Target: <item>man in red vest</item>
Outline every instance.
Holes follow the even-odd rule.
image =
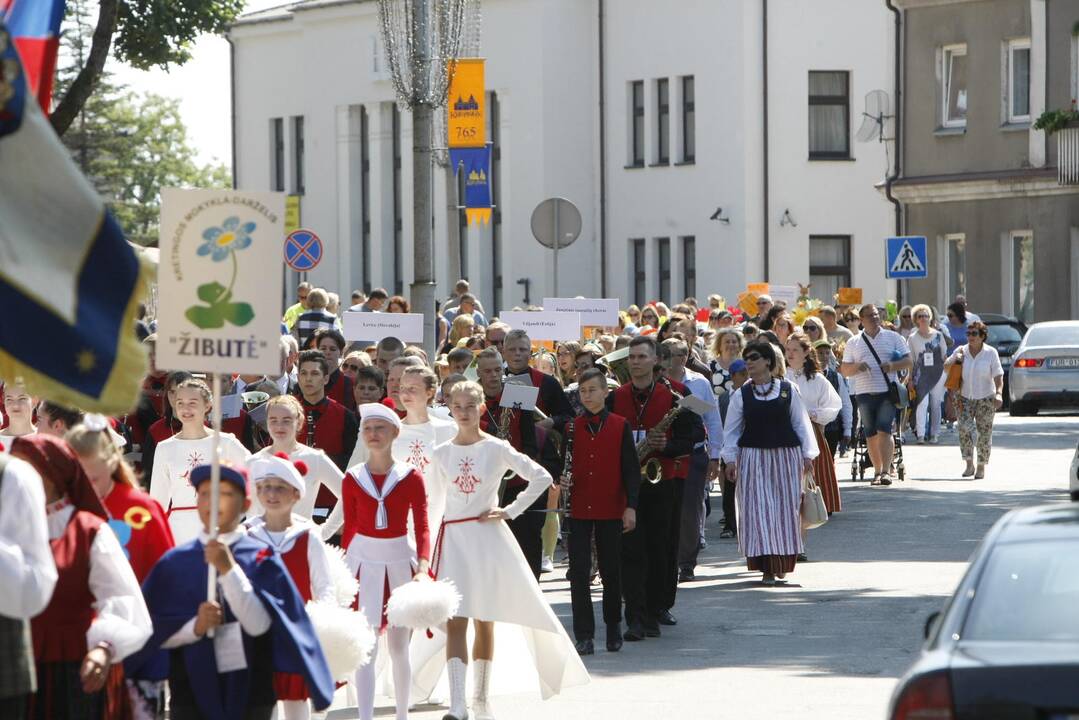
[[[665,624],[673,624],[667,605],[667,582],[672,573],[671,530],[675,496],[676,459],[689,454],[698,440],[700,422],[695,424],[689,413],[682,413],[662,432],[654,428],[676,405],[680,398],[668,382],[656,379],[657,353],[655,340],[650,336],[637,336],[630,342],[627,363],[630,380],[607,397],[607,409],[628,421],[636,444],[647,442],[649,453],[638,460],[642,463],[653,457],[659,460],[662,470],[662,479],[659,483],[642,482],[639,493],[637,525],[634,531],[626,534],[622,545],[623,585],[628,629],[624,640],[637,641],[647,637],[659,637],[660,617],[664,616]]]
[[[503,385],[502,357],[495,348],[486,348],[477,355],[478,378],[485,395],[485,409],[481,416],[481,429],[490,435],[501,437],[503,415],[510,412],[513,416],[508,421],[508,437],[503,438],[516,449],[537,461],[556,477],[562,468],[560,457],[545,432],[539,432],[535,424],[533,413],[524,410],[500,407]],[[542,529],[546,518],[547,494],[541,494],[531,506],[508,524],[537,580],[540,576],[542,556]],[[507,480],[500,507],[511,503],[527,486],[527,482],[518,476],[514,475]]]
[[[572,448],[572,459],[567,457],[561,483],[567,498],[567,524],[569,532],[569,574],[574,633],[577,651],[582,655],[593,654],[595,625],[591,596],[591,548],[594,535],[599,570],[603,585],[603,616],[606,626],[606,648],[613,653],[622,647],[621,619],[622,609],[621,556],[622,534],[632,532],[636,525],[636,512],[641,476],[629,423],[622,417],[609,412],[604,405],[608,390],[605,373],[592,367],[582,373],[578,382],[579,397],[584,410],[582,415],[566,423],[564,428],[566,453]]]
[[[526,331],[515,329],[507,333],[504,340],[502,352],[506,365],[506,376],[527,375],[532,386],[540,389],[537,401],[537,408],[547,416],[569,418],[575,414],[560,384],[555,378],[529,366],[529,360],[531,356],[531,341]]]

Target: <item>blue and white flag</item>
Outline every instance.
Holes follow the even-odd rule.
[[[146,364],[145,354],[134,334],[134,317],[146,290],[149,275],[90,182],[81,173],[28,90],[26,75],[7,28],[0,22],[0,306],[5,314],[0,327],[0,376],[8,381],[20,380],[32,394],[86,410],[115,414],[125,412],[134,405]]]

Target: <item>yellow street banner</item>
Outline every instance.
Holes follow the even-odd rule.
[[[486,107],[483,58],[460,58],[449,62],[449,70],[452,79],[448,91],[447,106],[448,128],[448,143],[450,148],[484,147],[486,143],[485,124]]]

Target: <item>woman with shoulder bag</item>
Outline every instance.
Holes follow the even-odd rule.
[[[920,304],[913,308],[912,315],[916,328],[907,339],[914,362],[912,381],[917,401],[915,409],[915,432],[919,442],[937,443],[939,438],[943,400],[945,393],[945,382],[944,361],[947,355],[946,339],[942,333],[932,327],[933,312],[928,305]],[[928,429],[926,422],[928,413]]]
[[[995,413],[1002,405],[1003,370],[996,349],[985,342],[988,335],[986,324],[976,320],[967,327],[967,344],[957,348],[945,362],[945,367],[950,369],[956,363],[962,364],[962,386],[957,394],[958,404],[960,449],[966,464],[962,477],[984,478],[991,450],[993,425]],[[976,432],[977,467],[974,462],[975,434]]]

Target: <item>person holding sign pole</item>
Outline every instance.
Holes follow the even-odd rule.
[[[213,453],[214,433],[205,425],[215,399],[204,381],[191,378],[176,385],[174,407],[182,428],[177,434],[161,442],[156,448],[150,482],[150,494],[166,511],[173,537],[177,544],[184,544],[198,535],[200,524],[197,513],[196,494],[189,481],[192,469],[209,461]],[[244,464],[251,454],[232,434],[221,432],[220,454],[223,461]]]
[[[210,465],[202,464],[191,470],[189,479],[197,498],[197,514],[202,526],[196,538],[173,549],[158,562],[142,586],[153,624],[154,633],[135,659],[164,648],[169,651],[170,716],[175,719],[226,720],[269,720],[276,704],[274,672],[300,673],[317,711],[327,708],[332,699],[335,685],[303,602],[279,554],[241,529],[239,520],[250,507],[247,472],[240,466],[221,464],[217,509],[217,533],[213,533],[211,514],[213,491]],[[210,568],[216,572],[211,599],[206,599]]]
[[[516,329],[508,332],[503,343],[502,354],[506,367],[506,376],[527,375],[532,386],[539,388],[539,394],[536,405],[539,410],[550,417],[572,417],[574,413],[558,380],[528,365],[531,355],[531,341],[526,331]]]

